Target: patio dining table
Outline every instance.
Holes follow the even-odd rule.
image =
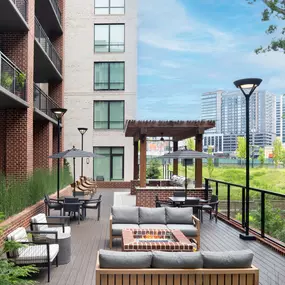
[[[172,196],[168,198],[170,199],[168,200],[170,200],[175,204],[181,204],[185,203],[185,197],[178,197]],[[199,204],[206,203],[208,202],[208,200],[200,199],[199,197]],[[195,200],[198,198],[196,197],[187,197],[187,200],[191,200],[191,199]]]

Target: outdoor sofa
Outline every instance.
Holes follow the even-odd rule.
[[[150,285],[174,285],[178,284],[215,285],[220,284],[227,285],[259,285],[259,270],[252,265],[253,253],[248,250],[221,252],[164,252],[160,251],[146,252],[124,252],[100,250],[98,254],[96,266],[96,284],[113,285],[129,284]]]
[[[192,214],[193,212],[192,208],[172,208],[168,207],[154,208],[124,206],[123,206],[114,206],[111,208],[110,225],[110,248],[112,248],[112,242],[114,238],[122,238],[122,229],[126,228],[131,229],[160,229],[181,230],[186,237],[196,240],[198,251],[200,247],[200,220]]]

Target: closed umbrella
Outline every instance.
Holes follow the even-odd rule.
[[[77,149],[73,146],[73,148],[62,152],[51,155],[49,158],[57,159],[64,158],[73,158],[73,162],[74,186],[74,193],[75,191],[75,183],[76,179],[75,170],[75,158],[90,157],[103,157],[105,156],[94,153],[81,150]],[[58,192],[58,196],[59,198],[59,194]]]
[[[190,150],[184,149],[186,150],[181,150],[175,151],[171,153],[168,153],[160,157],[160,158],[165,159],[182,159],[186,160],[185,163],[185,200],[187,196],[187,160],[190,159],[198,159],[209,158],[213,158],[214,156],[209,154],[197,151]]]

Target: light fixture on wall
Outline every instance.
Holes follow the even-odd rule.
[[[163,134],[162,132],[161,135],[160,141],[164,142],[162,141],[164,141]]]

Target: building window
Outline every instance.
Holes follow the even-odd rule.
[[[124,101],[94,101],[94,129],[124,129]]]
[[[124,24],[96,24],[94,26],[94,30],[95,46],[94,48],[95,52],[124,52],[125,46],[124,42],[125,34],[125,29]]]
[[[125,63],[123,62],[97,62],[95,63],[94,64],[94,90],[124,90],[125,86]]]
[[[98,176],[103,176],[105,181],[123,180],[124,178],[124,148],[122,147],[94,147],[94,152],[98,154],[102,155],[102,157],[97,157],[93,160],[94,166],[94,179]]]
[[[99,15],[114,14],[124,14],[125,12],[125,0],[95,0],[95,14]]]

